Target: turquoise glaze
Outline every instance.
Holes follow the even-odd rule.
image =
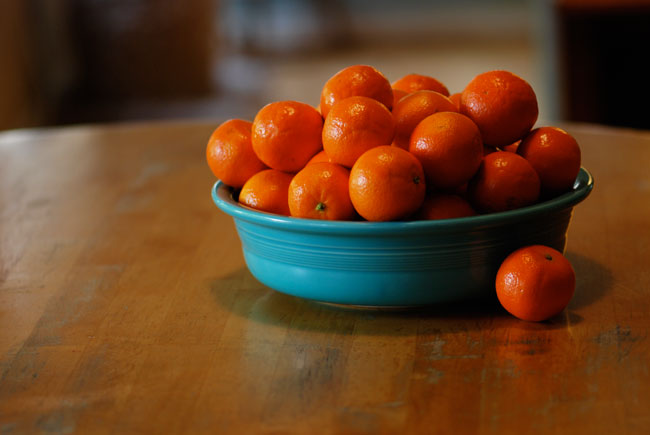
[[[501,262],[511,252],[521,246],[539,244],[551,246],[563,252],[573,207],[588,196],[593,187],[593,180],[589,172],[582,168],[571,191],[545,202],[511,211],[463,218],[432,221],[372,222],[327,221],[285,217],[257,211],[238,204],[232,197],[233,190],[219,181],[213,186],[212,197],[218,207],[233,217],[241,241],[244,257],[249,270],[260,282],[280,292],[324,302],[366,306],[415,306],[455,300],[493,296],[495,275]]]

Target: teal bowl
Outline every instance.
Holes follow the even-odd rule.
[[[543,244],[564,252],[568,230],[574,206],[585,199],[593,189],[593,177],[582,167],[571,191],[547,201],[511,211],[454,219],[423,221],[377,222],[324,221],[286,217],[257,211],[241,205],[233,197],[233,189],[217,180],[212,191],[213,200],[220,209],[233,217],[247,266],[254,277],[267,286],[280,292],[322,302],[359,306],[386,307],[420,306],[443,302],[493,297],[495,275],[502,261],[509,253],[520,247],[533,244]]]

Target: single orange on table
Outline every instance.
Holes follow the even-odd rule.
[[[321,92],[320,103],[320,107],[323,117],[326,117],[333,106],[340,101],[346,98],[354,96],[363,96],[374,99],[385,105],[388,110],[392,109],[394,97],[392,88],[389,81],[383,74],[373,67],[365,65],[354,65],[345,68],[334,75],[326,82]]]
[[[287,172],[296,172],[303,168],[310,158],[322,149],[321,137],[323,118],[314,107],[304,103],[293,101],[281,101],[268,104],[257,113],[252,126],[252,143],[253,149],[261,161],[271,168]]]
[[[438,92],[448,97],[450,94],[446,86],[438,80],[430,76],[418,74],[408,74],[392,83],[392,88],[410,93],[422,90],[430,90]]]
[[[575,273],[569,261],[558,250],[542,245],[534,245],[521,248],[513,252],[504,260],[499,269],[496,278],[496,292],[501,305],[514,316],[527,321],[542,321],[550,318],[562,312],[572,299],[575,289]]]
[[[338,164],[326,162],[316,162],[308,165],[295,175],[289,186],[288,199],[291,216],[302,218],[330,220],[352,220],[357,216],[350,199],[349,190],[349,170]]]
[[[568,133],[560,128],[552,127],[541,127],[533,130],[522,140],[516,152],[527,160],[537,172],[540,178],[542,194],[546,196],[553,196],[571,189],[579,172],[581,161],[581,150],[576,140]]]
[[[345,99],[337,103],[330,111],[325,120],[322,131],[322,141],[324,150],[332,162],[340,164],[349,168],[353,166],[358,157],[370,148],[382,145],[391,145],[394,134],[394,118],[390,111],[382,104],[374,99],[361,96],[353,96]]]
[[[498,147],[508,145],[520,139],[530,131],[538,118],[538,107],[536,95],[530,84],[520,77],[510,72],[498,70],[483,73],[476,76],[468,83],[461,95],[460,112],[468,116],[477,124],[482,135],[483,140],[486,144]]]
[[[240,192],[238,201],[242,204],[257,210],[288,216],[290,215],[290,211],[288,203],[288,189],[294,174],[284,172],[274,169],[266,169],[254,175],[245,183]]]
[[[483,213],[507,211],[533,204],[538,200],[540,192],[540,181],[536,172],[529,162],[517,154],[505,151],[496,151],[485,156],[476,175],[471,179],[468,185],[468,198],[475,209]]]
[[[365,219],[371,221],[389,221],[403,219],[411,215],[419,209],[424,199],[426,189],[423,169],[417,158],[407,151],[398,147],[386,145],[373,148],[367,151],[358,158],[351,170],[350,175],[349,187],[350,197],[356,211]]]
[[[475,211],[467,201],[458,195],[453,194],[435,193],[426,196],[422,205],[418,211],[413,217],[413,220],[437,220],[472,216],[477,215]]]
[[[425,118],[416,126],[411,135],[409,147],[409,151],[420,161],[424,169],[427,185],[432,188],[444,190],[451,190],[469,181],[479,168],[482,160],[484,151],[480,133],[477,126],[467,117],[457,112],[439,112]]]
[[[448,111],[453,112],[458,112],[457,107],[445,96],[435,91],[424,90],[414,92],[402,98],[395,106],[392,111],[395,122],[395,135],[393,144],[402,148],[408,149],[411,134],[417,125],[425,118],[435,113]]]
[[[253,149],[251,141],[251,133],[252,123],[241,119],[232,119],[224,122],[216,128],[209,138],[206,150],[207,163],[215,176],[224,183],[235,188],[240,188],[251,176],[267,167],[257,156]]]

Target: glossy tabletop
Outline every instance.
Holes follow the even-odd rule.
[[[518,321],[494,303],[455,303],[408,311],[355,310],[320,304],[277,293],[257,282],[247,271],[232,219],[216,208],[209,193],[215,180],[205,162],[205,144],[218,122],[177,122],[92,126],[0,132],[0,434],[45,433],[189,433],[648,433],[650,418],[650,132],[571,124],[563,126],[582,144],[583,164],[594,175],[595,187],[588,199],[576,207],[569,231],[567,254],[577,273],[577,290],[565,313],[541,324]]]

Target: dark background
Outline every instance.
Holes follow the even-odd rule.
[[[411,71],[431,75],[444,82],[453,93],[459,91],[475,74],[492,69],[509,69],[530,81],[538,95],[541,122],[568,120],[650,129],[647,110],[650,88],[648,82],[647,45],[650,40],[650,1],[578,0],[567,1],[481,0],[438,1],[286,0],[3,0],[0,6],[0,129],[96,122],[180,118],[222,119],[236,117],[251,119],[261,106],[273,100],[294,99],[317,105],[321,85],[339,69],[350,64],[367,63],[378,68],[392,81]]]

